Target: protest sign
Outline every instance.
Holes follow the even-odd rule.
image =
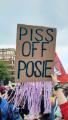
[[[51,28],[39,26],[25,25],[18,24],[17,29],[17,33],[16,50],[16,61],[15,66],[16,72],[15,74],[16,78],[16,82],[32,81],[35,82],[33,81],[49,80],[51,79],[51,68],[53,68],[54,62],[53,63],[54,59],[55,48],[56,38],[56,30],[55,28]]]

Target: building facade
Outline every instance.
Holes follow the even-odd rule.
[[[6,62],[11,73],[11,78],[13,82],[15,79],[15,54],[16,52],[14,48],[8,48],[6,49],[0,49],[0,60],[5,61]]]

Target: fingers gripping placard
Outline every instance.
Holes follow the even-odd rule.
[[[50,77],[51,79],[51,69],[53,66],[54,54],[55,50],[56,36],[56,29],[54,28],[41,27],[37,26],[25,25],[20,25],[20,23],[17,27],[17,33],[16,50],[16,80],[20,82],[25,81],[33,81],[48,80]]]

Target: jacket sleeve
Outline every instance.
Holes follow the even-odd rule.
[[[60,110],[61,108],[62,115],[64,118],[64,120],[68,120],[68,102],[65,103],[60,105]]]

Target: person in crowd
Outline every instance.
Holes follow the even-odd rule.
[[[6,99],[0,96],[0,120],[7,120],[8,112],[8,103]]]
[[[16,107],[14,107],[13,99],[15,92],[14,90],[10,89],[9,90],[7,93],[8,95],[8,99],[7,99],[9,104],[8,107],[8,116],[7,120],[20,120],[20,118],[19,109]]]
[[[44,106],[44,88],[42,88],[41,96],[40,101],[41,99],[40,108],[40,113],[41,117],[40,115],[40,120],[50,120],[50,114],[48,113],[49,114],[44,114],[44,109],[45,111]]]
[[[62,116],[60,108],[58,104],[58,99],[56,95],[55,96],[55,92],[53,88],[52,90],[52,94],[50,98],[51,103],[51,107],[50,120],[60,120],[58,119],[62,120]]]
[[[24,114],[27,115],[29,114],[28,103],[28,99],[27,97],[24,101],[24,98],[23,98],[19,106],[19,112],[23,120],[24,120]]]
[[[56,101],[56,97],[54,93],[54,91],[52,91],[52,96],[50,97],[51,105],[51,111],[50,116],[50,120],[55,120],[54,109],[55,109]]]
[[[55,120],[59,120],[57,119],[63,120],[61,112],[60,107],[58,103],[58,98],[56,98],[56,101],[54,111]]]
[[[65,97],[66,95],[67,101],[68,99],[68,83],[65,83],[63,86],[63,90]]]
[[[59,82],[58,84],[57,76],[54,74],[55,75],[50,75],[52,76],[52,80],[54,85],[54,90],[56,91],[56,95],[58,98],[58,103],[59,103],[62,115],[64,118],[64,120],[68,120],[68,103],[67,99],[64,94],[63,91],[62,86]]]

